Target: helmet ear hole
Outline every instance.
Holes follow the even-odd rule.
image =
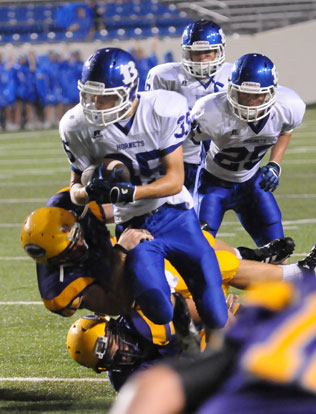
[[[29,254],[32,258],[36,259],[45,257],[46,253],[46,250],[40,246],[30,243],[24,246],[24,249],[28,255]]]

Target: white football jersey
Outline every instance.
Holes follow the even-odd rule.
[[[261,160],[270,147],[276,144],[280,135],[291,131],[301,123],[305,112],[305,104],[299,96],[291,89],[280,86],[276,88],[276,103],[267,117],[254,124],[250,124],[237,118],[232,112],[228,102],[226,93],[221,93],[204,97],[196,103],[191,113],[192,119],[196,120],[199,126],[194,136],[195,140],[211,139],[211,144],[207,154],[205,167],[207,171],[221,179],[232,182],[240,183],[249,179],[258,171]]]
[[[169,63],[161,64],[151,69],[148,73],[146,83],[146,89],[149,90],[163,89],[177,92],[186,97],[191,110],[197,100],[207,95],[222,91],[226,91],[228,87],[228,78],[231,72],[233,64],[229,63],[224,63],[220,71],[211,78],[205,83],[203,83],[186,72],[181,62],[175,62],[173,63]],[[184,142],[183,146],[184,162],[195,164],[200,164],[201,160],[201,144],[195,144],[192,140],[188,139]]]
[[[125,163],[130,170],[134,185],[145,185],[158,179],[164,175],[162,168],[161,158],[175,150],[184,141],[190,130],[190,121],[189,110],[186,99],[182,96],[174,92],[158,90],[160,91],[142,92],[138,94],[139,103],[136,111],[130,119],[101,128],[89,124],[84,115],[80,103],[66,113],[60,122],[60,134],[64,149],[73,168],[81,172],[91,164],[96,164],[106,156],[116,158],[120,155],[120,160]],[[186,203],[186,208],[193,208],[193,199],[184,185],[182,191],[174,196],[154,199],[143,199],[130,203],[119,203],[114,206],[114,214],[116,223],[126,222],[133,217],[145,214],[157,208],[165,203],[173,204]]]

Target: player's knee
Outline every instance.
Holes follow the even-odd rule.
[[[167,324],[172,321],[173,315],[173,307],[171,302],[170,297],[168,297],[160,291],[156,289],[152,289],[144,292],[140,295],[136,297],[136,302],[140,305],[143,312],[151,321],[157,324]]]

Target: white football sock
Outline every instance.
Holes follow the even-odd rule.
[[[242,258],[242,257],[239,250],[236,248],[234,248],[235,256],[236,254],[237,258],[241,260]]]
[[[303,277],[303,273],[301,268],[297,265],[299,264],[291,264],[287,265],[283,265],[281,266],[283,271],[283,280],[286,281],[291,281],[295,280],[300,279]]]

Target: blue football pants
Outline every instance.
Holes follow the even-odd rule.
[[[259,184],[262,179],[262,175],[260,171],[253,177],[249,180],[243,183],[232,183],[221,180],[210,174],[206,170],[202,170],[201,184],[199,188],[199,194],[203,196],[200,206],[199,215],[199,219],[208,223],[211,232],[215,238],[226,211],[231,210],[235,211],[242,225],[259,247],[277,238],[284,237],[282,222],[282,215],[274,196],[271,192],[266,192],[260,188]]]
[[[171,292],[165,276],[164,259],[168,259],[179,272],[185,281],[192,295],[200,316],[204,323],[211,328],[223,327],[227,320],[227,308],[224,295],[221,286],[222,280],[215,252],[201,232],[199,221],[193,209],[188,210],[182,205],[174,206],[166,204],[154,215],[145,215],[131,220],[125,224],[135,228],[147,228],[154,237],[154,240],[141,243],[128,254],[127,263],[134,297],[144,313],[153,323],[162,324],[169,323],[173,317],[173,308],[171,300]]]

